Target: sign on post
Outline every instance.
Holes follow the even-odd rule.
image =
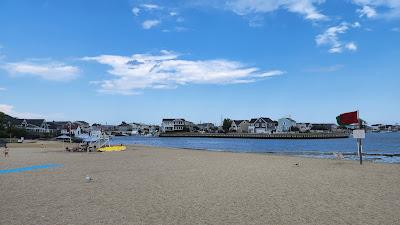
[[[365,139],[365,130],[363,129],[356,129],[358,130],[353,130],[353,138],[360,139]]]

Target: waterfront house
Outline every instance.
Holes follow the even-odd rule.
[[[278,120],[277,132],[288,132],[292,130],[292,127],[296,127],[296,121],[290,118],[282,118]]]
[[[171,119],[163,119],[162,121],[161,128],[161,132],[175,132],[192,131],[193,129],[193,123],[181,118],[175,118]]]
[[[217,128],[213,123],[201,123],[196,125],[198,128],[200,132],[212,133],[217,131],[218,130],[218,126]]]
[[[266,133],[270,134],[276,131],[276,125],[274,121],[269,118],[265,117],[261,117],[259,118],[254,118],[250,120],[248,128],[248,132],[251,133]]]
[[[65,124],[62,130],[61,129],[61,134],[64,135],[69,135],[78,136],[82,134],[82,130],[78,123],[72,123],[68,122],[70,123]]]
[[[74,123],[78,124],[82,131],[82,133],[89,133],[90,131],[90,124],[88,122],[84,121],[75,121]]]
[[[46,120],[42,119],[17,119],[18,123],[15,125],[19,128],[21,128],[27,130],[28,132],[35,133],[49,133],[50,131],[47,124]]]
[[[245,120],[233,120],[229,129],[229,131],[233,132],[242,133],[247,133],[248,131],[249,121]]]
[[[336,124],[326,123],[313,123],[311,129],[312,132],[318,132],[327,131],[329,132],[336,131],[338,126]]]
[[[312,124],[310,123],[296,123],[296,127],[298,128],[300,132],[304,133],[305,132],[309,132],[311,130],[312,126]]]

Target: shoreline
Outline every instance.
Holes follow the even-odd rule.
[[[342,132],[332,132],[310,133],[275,133],[271,134],[241,133],[195,133],[191,132],[183,133],[178,133],[172,132],[170,133],[160,133],[158,137],[181,137],[204,138],[231,138],[254,139],[328,139],[345,138],[349,138],[350,134]]]
[[[339,160],[335,158],[334,154],[335,152],[317,152],[313,151],[303,152],[274,152],[270,151],[266,152],[239,151],[216,149],[196,148],[182,147],[183,148],[175,147],[157,146],[138,144],[126,144],[124,145],[133,147],[137,146],[151,148],[165,149],[186,150],[197,151],[231,153],[249,154],[270,155],[280,156],[295,157],[313,159],[320,159],[333,160],[341,161],[341,160],[348,161],[354,161],[358,162],[358,158],[344,158]],[[381,153],[383,154],[375,153],[363,153],[363,161],[371,163],[392,164],[400,164],[400,161],[390,162],[385,161],[381,158],[366,158],[369,157],[384,157],[393,158],[400,157],[400,154],[389,154]],[[357,156],[357,152],[341,152],[343,156]]]

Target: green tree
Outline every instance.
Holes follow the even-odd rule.
[[[5,126],[5,114],[2,112],[0,112],[0,130],[3,130]]]
[[[225,118],[223,122],[223,124],[222,128],[226,134],[228,132],[230,127],[231,127],[232,121],[231,119],[227,118]]]

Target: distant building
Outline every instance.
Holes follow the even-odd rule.
[[[247,133],[248,131],[249,121],[245,120],[233,120],[229,129],[232,132],[243,133]]]
[[[213,123],[203,123],[195,125],[198,127],[200,132],[203,132],[210,133],[214,132],[218,130],[218,126],[217,128]]]
[[[50,133],[50,131],[47,123],[46,120],[42,119],[20,119],[16,120],[16,127],[21,128],[33,133]]]
[[[276,128],[276,125],[274,121],[269,118],[265,117],[262,117],[258,118],[254,118],[250,120],[248,128],[248,132],[251,133],[267,133],[269,134],[275,132]]]
[[[336,131],[338,126],[336,124],[324,123],[313,123],[311,129],[311,131],[317,132],[320,131]]]
[[[296,121],[290,118],[282,118],[278,120],[278,123],[277,132],[287,132],[291,131],[292,126],[293,127],[296,127]]]
[[[312,124],[310,123],[296,123],[296,127],[298,128],[300,132],[309,132],[311,130],[312,126]]]
[[[161,132],[175,132],[192,131],[193,129],[194,124],[191,122],[181,118],[175,118],[173,119],[163,119],[162,121],[161,128]]]
[[[80,124],[72,123],[68,123],[67,125],[66,123],[61,131],[61,134],[64,135],[69,135],[78,136],[82,134],[82,130],[80,126],[78,125]]]

